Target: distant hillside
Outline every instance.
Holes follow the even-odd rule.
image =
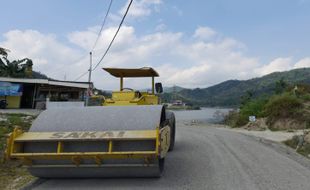
[[[245,95],[249,92],[253,94],[253,98],[264,94],[269,95],[274,94],[276,87],[276,82],[282,80],[290,85],[305,83],[306,84],[310,84],[310,68],[303,68],[284,72],[277,72],[269,74],[259,78],[255,78],[248,80],[229,80],[213,86],[207,88],[185,89],[179,91],[176,95],[178,99],[181,99],[185,102],[196,105],[211,106],[238,106],[241,101],[241,97]],[[163,102],[170,102],[174,96],[172,92],[165,92],[162,96]]]
[[[50,78],[46,76],[46,75],[36,71],[32,71],[32,78],[39,79],[48,79]]]
[[[178,86],[175,86],[171,87],[164,87],[164,92],[168,93],[172,93],[173,91],[178,92],[179,92],[186,89],[187,88],[185,88]]]

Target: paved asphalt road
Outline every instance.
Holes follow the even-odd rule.
[[[256,138],[243,135],[235,132],[227,131],[211,127],[187,127],[178,125],[177,131],[177,140],[175,150],[169,154],[166,160],[165,172],[163,177],[158,179],[145,179],[141,178],[135,179],[78,179],[58,180],[54,179],[46,180],[42,180],[33,185],[33,189],[131,189],[135,190],[140,189],[199,189],[222,190],[254,190],[258,189],[263,190],[310,190],[310,161],[298,155],[291,150],[279,144],[260,140]]]

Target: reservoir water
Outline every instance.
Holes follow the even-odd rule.
[[[228,112],[233,109],[225,108],[202,108],[199,110],[179,110],[173,111],[175,114],[177,122],[188,122],[207,123],[218,123],[222,122],[224,118],[228,113]]]

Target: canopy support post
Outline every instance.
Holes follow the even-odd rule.
[[[154,75],[152,78],[152,94],[155,94],[155,86]]]
[[[120,91],[124,90],[123,89],[123,77],[120,77]]]

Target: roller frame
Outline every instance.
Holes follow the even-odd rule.
[[[148,161],[151,159],[162,158],[166,157],[170,144],[170,126],[166,126],[162,128],[157,127],[155,130],[144,130],[126,131],[84,132],[62,132],[60,137],[59,132],[24,132],[19,128],[15,128],[13,132],[9,136],[7,142],[7,146],[6,159],[18,159],[22,160],[25,166],[32,167],[32,162],[35,160],[71,160],[72,164],[71,167],[82,167],[81,160],[93,160],[97,165],[85,165],[88,167],[100,167],[104,165],[104,159],[126,159],[130,158],[135,159],[144,159],[146,163],[139,165],[149,167]],[[107,152],[63,152],[63,143],[73,141],[92,141],[94,140],[101,140],[104,142],[109,144],[109,148]],[[155,150],[149,151],[133,151],[113,152],[113,141],[119,141],[124,140],[155,140],[156,143]],[[57,142],[57,151],[52,153],[46,153],[42,152],[38,153],[26,153],[22,152],[22,144],[25,142]],[[80,138],[87,133],[98,134],[97,138],[88,137]],[[36,165],[33,167],[52,167],[56,165]],[[75,139],[73,133],[81,134]],[[104,135],[109,134],[111,135]]]

